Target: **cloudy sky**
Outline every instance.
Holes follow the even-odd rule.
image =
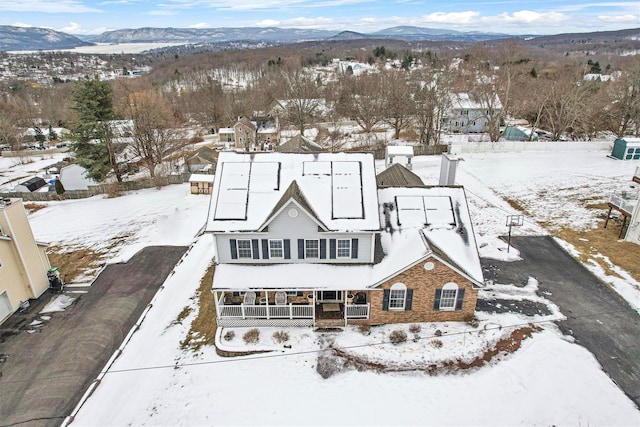
[[[549,34],[614,30],[640,27],[640,1],[602,1],[550,0],[523,1],[509,0],[406,0],[384,1],[360,0],[91,0],[0,0],[0,25],[34,26],[51,28],[73,34],[98,34],[104,31],[123,28],[156,27],[171,27],[192,28],[277,26],[284,28],[306,28],[371,32],[394,26],[404,25],[472,31],[499,32],[513,34]]]

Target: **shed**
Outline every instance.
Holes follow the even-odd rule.
[[[190,190],[192,194],[211,194],[212,189],[215,175],[201,174],[192,174],[189,180],[190,186]]]
[[[615,140],[611,156],[612,157],[622,160],[636,160],[640,159],[640,138],[623,137]]]
[[[413,146],[387,146],[385,153],[385,167],[388,168],[394,163],[394,159],[398,156],[400,159],[406,159],[406,163],[405,167],[410,170],[412,169],[411,161],[414,155]]]
[[[17,192],[35,192],[47,185],[46,181],[40,177],[34,177],[15,186],[14,191]]]

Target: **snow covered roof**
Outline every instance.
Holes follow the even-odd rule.
[[[486,108],[482,103],[477,101],[468,93],[450,93],[451,108],[457,110],[459,109],[464,110],[482,110]],[[494,108],[498,109],[502,108],[499,98],[495,95],[493,102]]]
[[[209,174],[192,174],[189,179],[189,182],[203,182],[210,183],[214,182],[214,177],[216,176]]]
[[[294,181],[318,219],[331,231],[370,231],[379,229],[374,159],[371,153],[321,153],[311,154],[289,153],[242,153],[224,152],[219,155],[211,201],[210,212],[207,222],[207,231],[217,232],[254,231],[259,229]]]
[[[380,227],[385,230],[381,233],[381,244],[385,254],[380,262],[372,265],[324,264],[305,263],[260,265],[220,264],[216,266],[213,287],[217,289],[285,289],[289,288],[328,289],[345,289],[356,290],[376,287],[399,273],[431,257],[438,259],[478,285],[483,283],[483,275],[464,190],[460,187],[423,187],[419,188],[387,188],[378,190]]]

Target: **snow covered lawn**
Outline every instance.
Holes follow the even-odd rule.
[[[220,357],[209,346],[196,353],[180,349],[196,311],[181,322],[175,322],[185,307],[197,308],[195,293],[215,251],[209,235],[199,237],[190,252],[156,296],[144,322],[76,416],[73,425],[396,425],[640,425],[640,412],[602,370],[590,352],[563,337],[551,321],[563,316],[553,304],[535,293],[535,282],[524,288],[499,283],[484,292],[486,297],[528,300],[548,306],[550,315],[532,316],[478,313],[477,328],[465,323],[422,324],[416,342],[407,325],[372,328],[370,336],[352,328],[341,334],[319,334],[307,329],[289,329],[289,342],[275,343],[271,334],[282,329],[263,329],[259,343],[249,346],[242,341],[243,329],[236,329],[233,341],[219,340],[228,349],[270,349],[268,353],[231,358]],[[615,162],[601,152],[569,153],[559,160],[559,153],[466,154],[458,170],[458,183],[465,185],[482,255],[506,259],[506,245],[495,237],[506,233],[505,215],[517,213],[503,198],[524,200],[530,216],[515,233],[535,235],[547,232],[538,224],[558,220],[577,228],[591,227],[598,212],[583,207],[585,203],[604,201],[609,193],[628,181],[639,162]],[[110,261],[123,261],[148,244],[190,244],[204,223],[208,206],[207,197],[189,195],[187,184],[135,192],[113,199],[101,197],[75,201],[49,202],[47,207],[29,216],[37,239],[59,244],[107,250]],[[453,374],[430,375],[422,371],[384,372],[341,369],[325,380],[316,371],[318,358],[330,344],[355,356],[404,367],[456,359],[471,360],[517,327],[533,322],[540,328],[514,354],[498,354],[487,365]],[[415,157],[414,170],[429,184],[438,184],[440,157]],[[399,345],[388,344],[390,331],[401,328],[408,333],[408,341]],[[517,259],[518,252],[511,250],[508,258]],[[438,338],[443,346],[432,344]]]

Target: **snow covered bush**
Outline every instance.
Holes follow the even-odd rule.
[[[283,343],[288,341],[289,340],[289,336],[288,332],[284,331],[275,331],[272,336],[274,340],[278,343]]]
[[[344,363],[342,359],[338,357],[330,351],[323,351],[318,355],[316,370],[320,376],[324,379],[326,379],[339,372],[344,368]]]
[[[358,327],[359,332],[363,334],[364,335],[370,335],[371,329],[371,325],[369,324],[360,324]]]
[[[407,338],[407,334],[405,331],[401,330],[393,330],[389,336],[390,342],[396,345],[406,342]]]
[[[248,331],[243,335],[243,339],[245,343],[250,344],[254,344],[258,342],[259,341],[260,331],[256,328],[255,328]]]
[[[443,344],[442,340],[438,339],[434,339],[430,342],[433,347],[438,349],[441,348],[442,348]]]
[[[409,328],[409,331],[414,334],[417,334],[421,332],[421,325],[417,324],[411,324]]]
[[[225,341],[232,341],[235,336],[235,332],[233,331],[227,331],[223,337]]]

